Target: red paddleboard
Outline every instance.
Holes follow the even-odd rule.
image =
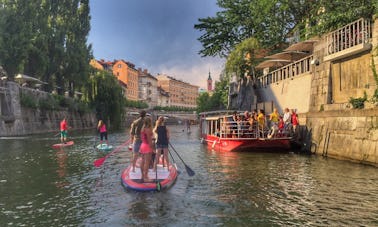
[[[72,146],[74,143],[74,141],[69,141],[65,143],[54,144],[53,143],[52,148],[59,148],[63,147]]]

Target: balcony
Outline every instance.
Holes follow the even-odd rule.
[[[336,60],[348,57],[370,49],[372,48],[371,40],[372,38],[372,25],[370,20],[364,19],[362,18],[330,33],[326,37],[326,48],[325,52],[324,61]]]
[[[258,78],[258,83],[259,87],[265,87],[270,84],[274,83],[278,83],[280,81],[287,79],[293,79],[293,78],[302,74],[309,73],[311,72],[311,63],[313,59],[313,55],[311,55],[306,57],[280,68],[269,73],[268,74]]]

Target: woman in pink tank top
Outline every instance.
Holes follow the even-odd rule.
[[[152,128],[152,123],[151,118],[147,117],[144,119],[144,123],[141,132],[141,137],[142,143],[139,151],[142,157],[141,168],[142,176],[142,180],[145,182],[151,182],[152,180],[148,178],[148,171],[150,163],[152,153],[153,149],[153,144],[152,139],[153,135]]]

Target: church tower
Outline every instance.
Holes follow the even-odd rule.
[[[210,92],[213,90],[212,85],[212,79],[210,74],[210,70],[209,73],[209,74],[207,82],[207,91]]]

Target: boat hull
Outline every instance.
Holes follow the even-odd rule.
[[[204,135],[203,139],[206,143],[209,149],[226,152],[229,151],[252,151],[263,150],[265,151],[270,150],[275,151],[280,150],[285,151],[290,149],[291,145],[289,138],[270,138],[272,139],[262,138],[221,138],[214,136],[208,135]]]
[[[143,182],[141,179],[141,172],[139,167],[138,162],[134,172],[132,172],[132,165],[123,170],[121,176],[121,180],[122,184],[125,188],[137,191],[141,191],[145,192],[150,191],[158,191],[169,188],[173,185],[176,180],[178,174],[176,164],[170,165],[169,170],[165,167],[163,167],[160,163],[157,167],[157,179],[156,177],[156,173],[150,168],[148,175],[152,182]],[[158,181],[160,184],[160,188],[157,187]]]

